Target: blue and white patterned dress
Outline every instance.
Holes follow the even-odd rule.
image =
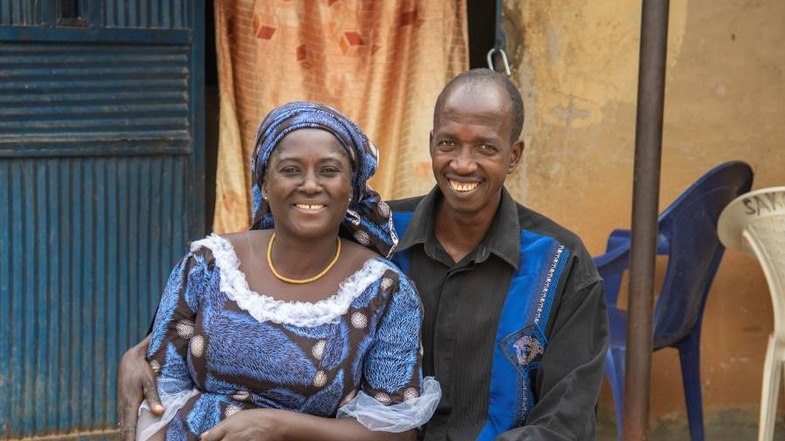
[[[422,313],[420,300],[406,276],[387,260],[380,258],[368,260],[363,267],[343,282],[336,294],[318,302],[284,302],[251,291],[230,243],[216,234],[193,244],[190,252],[174,269],[166,285],[154,323],[147,357],[158,377],[159,392],[167,412],[159,422],[138,430],[139,439],[145,439],[167,424],[167,440],[193,439],[233,413],[250,408],[276,408],[327,417],[349,415],[374,430],[402,431],[424,424],[431,416],[441,395],[436,380],[422,378],[420,332]]]

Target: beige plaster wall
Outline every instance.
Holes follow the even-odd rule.
[[[505,0],[505,25],[510,45],[514,80],[524,92],[526,111],[524,165],[508,184],[520,201],[573,229],[583,238],[592,254],[601,254],[609,231],[630,224],[640,16],[640,1],[539,0],[535,1]],[[785,0],[681,0],[671,2],[671,8],[662,165],[661,210],[708,169],[726,160],[741,159],[751,164],[756,174],[754,188],[785,184]],[[705,314],[702,348],[702,380],[707,424],[735,410],[753,423],[757,418],[763,360],[767,337],[772,328],[771,306],[765,281],[756,261],[740,253],[727,251],[712,289]],[[677,352],[667,349],[656,353],[653,362],[652,424],[685,418]],[[613,405],[606,387],[600,409],[607,413]]]

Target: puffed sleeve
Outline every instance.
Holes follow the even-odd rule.
[[[168,423],[189,399],[198,393],[190,374],[187,364],[187,352],[193,332],[200,299],[206,286],[207,265],[204,256],[200,253],[190,253],[175,266],[166,283],[152,327],[151,338],[147,354],[147,359],[157,376],[157,385],[160,398],[165,409],[165,413],[162,417],[146,418],[148,422],[137,431],[137,439],[142,440],[146,439]],[[145,400],[140,409],[140,413],[150,408]]]
[[[423,425],[432,417],[441,396],[440,386],[433,377],[422,378],[421,359],[421,336],[422,306],[418,294],[405,275],[396,271],[397,277],[393,284],[391,294],[373,342],[364,359],[361,391],[348,403],[338,410],[338,417],[347,416],[353,417],[370,430],[393,432],[403,432]]]

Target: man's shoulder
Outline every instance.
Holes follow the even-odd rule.
[[[548,217],[517,202],[510,198],[515,205],[519,222],[520,228],[534,234],[551,237],[573,251],[583,250],[584,248],[582,241],[576,234]],[[386,201],[392,211],[401,213],[406,212],[414,212],[420,202],[428,195],[421,195],[413,197]]]
[[[574,253],[583,254],[587,253],[582,241],[579,236],[567,228],[546,216],[534,210],[524,206],[516,202],[518,217],[521,230],[538,235],[543,236],[550,237],[559,242]]]
[[[413,212],[422,199],[426,196],[425,195],[422,195],[409,198],[386,201],[388,205],[393,212]]]
[[[521,229],[537,235],[550,237],[566,247],[575,259],[576,266],[572,269],[585,277],[585,282],[592,282],[600,279],[599,275],[589,252],[578,235],[554,221],[546,216],[539,213],[520,204],[517,204],[520,225]]]

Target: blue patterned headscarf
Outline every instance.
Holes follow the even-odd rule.
[[[390,209],[377,193],[366,184],[377,168],[378,151],[357,125],[335,109],[324,105],[308,102],[292,102],[272,110],[261,123],[255,139],[255,149],[251,160],[253,211],[253,218],[251,229],[271,229],[274,225],[274,220],[268,204],[262,197],[262,188],[271,154],[285,136],[295,130],[306,128],[322,129],[334,135],[347,152],[352,164],[352,199],[340,229],[340,234],[376,251],[385,257],[389,257],[396,247],[398,240],[392,222]]]

